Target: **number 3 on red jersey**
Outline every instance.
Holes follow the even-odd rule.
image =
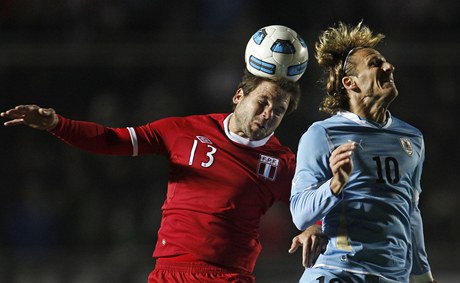
[[[211,167],[210,166],[213,164],[214,160],[214,156],[212,156],[216,153],[217,149],[213,146],[209,144],[207,144],[207,146],[209,149],[209,150],[206,154],[208,157],[209,158],[207,162],[201,162],[201,166],[205,168]],[[198,144],[198,140],[194,140],[193,145],[191,149],[189,161],[189,165],[192,165],[194,160],[195,154],[196,149]]]

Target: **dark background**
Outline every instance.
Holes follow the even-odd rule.
[[[400,94],[390,109],[394,115],[416,126],[424,133],[427,153],[422,184],[424,189],[420,205],[424,218],[426,243],[434,273],[440,282],[460,282],[458,254],[460,250],[458,215],[459,133],[458,123],[460,67],[460,6],[458,0],[316,1],[254,1],[232,0],[161,1],[133,0],[128,1],[50,0],[1,0],[0,6],[0,110],[4,111],[19,104],[34,104],[55,108],[57,112],[70,118],[95,121],[110,126],[134,126],[167,116],[230,111],[231,101],[244,67],[244,48],[251,35],[261,27],[273,24],[287,25],[301,34],[308,44],[310,56],[309,66],[301,80],[303,95],[298,112],[287,117],[277,132],[278,137],[295,151],[299,137],[312,122],[327,117],[316,110],[323,94],[317,82],[321,76],[313,56],[314,43],[320,31],[339,21],[355,24],[362,19],[374,30],[388,36],[377,48],[396,67],[395,79]],[[152,254],[160,219],[160,209],[166,192],[167,164],[165,158],[148,156],[135,158],[92,155],[64,144],[49,134],[22,127],[0,129],[1,144],[0,233],[0,282],[145,282],[153,264]],[[264,248],[256,269],[258,282],[296,282],[301,275],[300,254],[287,254],[291,239],[297,232],[293,226],[286,206],[276,205],[263,220],[261,233]]]

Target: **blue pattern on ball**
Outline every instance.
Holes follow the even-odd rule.
[[[266,36],[267,34],[265,30],[266,29],[262,29],[258,31],[253,35],[252,39],[253,37],[254,42],[258,45],[260,45]]]
[[[276,65],[266,62],[255,57],[251,55],[249,59],[249,63],[253,68],[263,72],[271,75],[275,74],[276,69]]]
[[[292,43],[288,40],[283,40],[279,39],[272,45],[271,50],[276,53],[289,54],[293,54],[296,52],[295,48]]]
[[[295,76],[304,73],[307,67],[307,65],[308,61],[304,61],[306,62],[297,65],[289,66],[287,70],[287,76]]]

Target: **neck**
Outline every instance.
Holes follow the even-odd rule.
[[[388,103],[383,99],[379,99],[379,97],[373,96],[367,96],[359,100],[350,100],[350,112],[354,113],[360,117],[365,119],[379,124],[383,124],[387,119],[387,113]]]
[[[369,108],[357,107],[350,108],[350,112],[351,112],[359,116],[360,117],[373,122],[380,124],[384,124],[388,118],[387,115],[387,110],[386,108],[376,107],[377,106]]]

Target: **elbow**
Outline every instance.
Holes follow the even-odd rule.
[[[305,224],[305,221],[303,221],[297,217],[294,217],[293,215],[293,222],[295,226],[297,229],[302,231],[306,229],[306,227],[307,227],[309,226]]]
[[[304,209],[300,206],[296,204],[295,200],[291,199],[290,206],[291,216],[292,214],[292,219],[294,224],[298,230],[304,230],[308,227],[312,225],[310,223],[312,220],[308,217],[309,213]],[[315,221],[311,222],[314,223],[314,222]]]

